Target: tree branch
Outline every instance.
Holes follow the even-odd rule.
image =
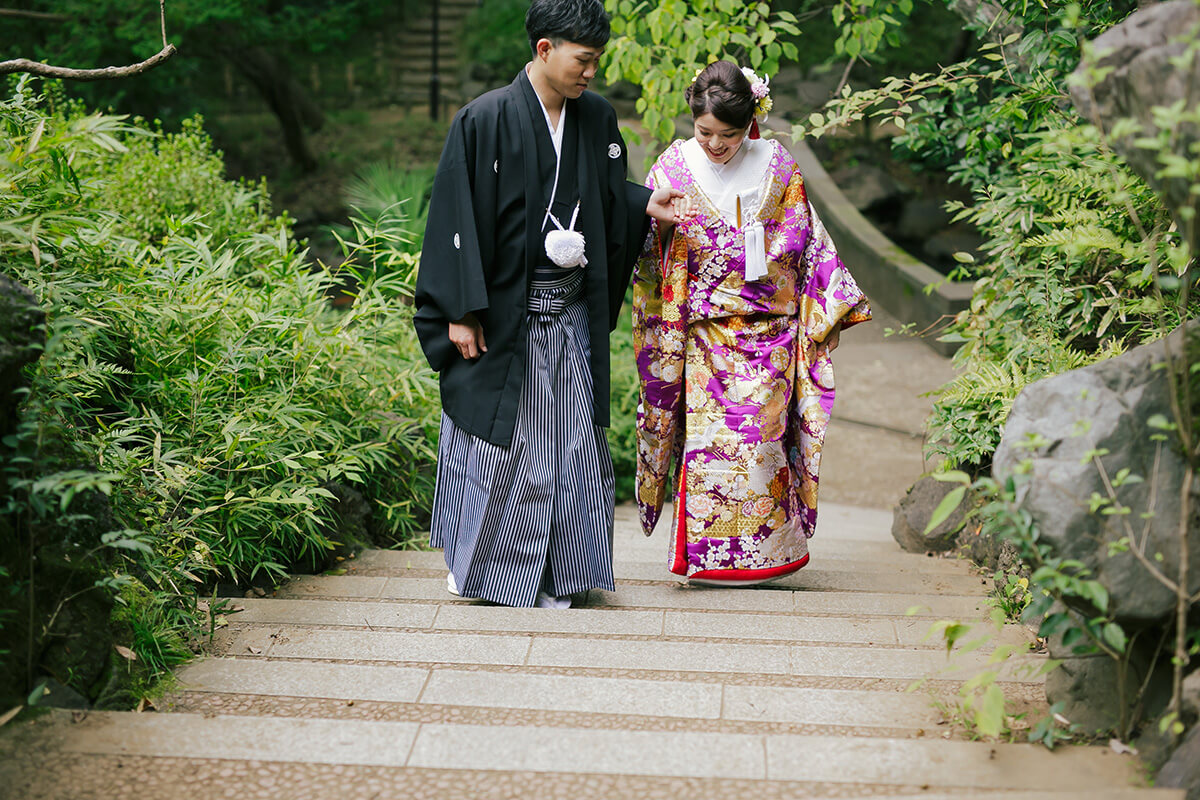
[[[4,17],[61,22],[69,21],[70,17],[64,14],[28,11],[17,9],[12,9],[0,8],[0,17]]]
[[[94,81],[128,77],[143,73],[163,63],[178,51],[173,44],[167,44],[159,53],[137,64],[119,67],[112,66],[98,69],[75,69],[50,65],[21,58],[0,62],[0,75],[24,72],[47,77],[81,81]]]

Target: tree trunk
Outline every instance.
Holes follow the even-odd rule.
[[[237,71],[251,83],[264,99],[279,121],[288,153],[294,162],[306,172],[314,171],[318,163],[308,144],[307,131],[319,130],[324,121],[323,114],[295,79],[283,61],[262,48],[251,46],[238,46],[235,40],[233,45],[218,45],[214,49],[231,63]]]

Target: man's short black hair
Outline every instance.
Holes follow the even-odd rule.
[[[532,0],[526,16],[525,24],[531,47],[535,52],[537,43],[542,38],[548,39],[556,44],[565,41],[596,48],[603,47],[610,39],[610,26],[609,17],[601,0]]]

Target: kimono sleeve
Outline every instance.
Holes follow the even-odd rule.
[[[657,222],[652,221],[650,234],[641,253],[633,283],[633,331],[635,362],[639,377],[639,400],[637,410],[637,455],[636,498],[644,534],[650,535],[660,516],[669,479],[670,460],[678,445],[682,431],[683,372],[686,336],[686,324],[683,314],[686,304],[686,244],[681,236],[663,241]],[[651,189],[672,185],[660,163],[656,163],[646,181]]]
[[[791,181],[800,187],[795,192],[790,185],[788,195],[797,201],[797,212],[808,215],[809,229],[803,253],[805,280],[800,301],[801,313],[808,338],[814,342],[822,342],[839,322],[843,328],[871,319],[871,312],[869,302],[838,255],[834,244],[803,188],[803,179],[797,169]]]
[[[610,330],[615,329],[635,261],[639,258],[647,233],[650,220],[645,211],[652,191],[644,186],[627,180],[628,154],[615,117],[610,108],[606,121],[609,146],[609,189],[612,212],[608,232],[608,246]]]
[[[487,203],[476,196],[474,189],[475,164],[480,154],[474,118],[465,109],[455,119],[450,129],[434,180],[415,291],[415,307],[414,322],[422,348],[431,367],[441,372],[459,354],[448,338],[448,323],[462,318],[468,313],[488,309],[489,302],[477,220],[494,214],[494,208],[483,208]]]

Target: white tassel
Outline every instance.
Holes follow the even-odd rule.
[[[551,231],[546,235],[545,244],[546,253],[553,262],[560,267],[578,267],[586,266],[587,260],[585,254],[585,240],[582,234],[572,230],[560,230]]]
[[[765,238],[764,229],[761,223],[756,221],[747,226],[744,231],[745,249],[745,281],[755,281],[766,277],[768,273],[765,249]]]
[[[557,265],[564,268],[577,267],[584,267],[587,263],[585,252],[586,244],[584,236],[573,229],[579,212],[579,203],[577,203],[571,219],[570,225],[566,230],[554,215],[548,211],[547,216],[555,225],[557,229],[548,233],[545,239],[545,250],[550,259]]]

